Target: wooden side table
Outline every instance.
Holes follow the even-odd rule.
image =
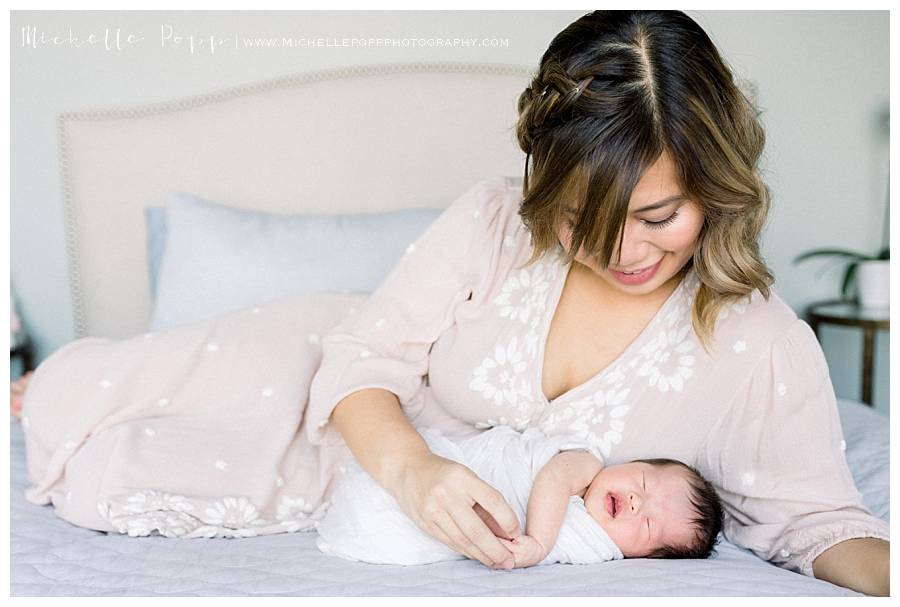
[[[853,302],[841,301],[829,301],[811,304],[807,310],[808,322],[818,338],[820,324],[829,324],[862,328],[864,338],[862,358],[862,401],[872,407],[872,386],[875,336],[876,330],[890,330],[889,309],[874,309],[862,308]]]

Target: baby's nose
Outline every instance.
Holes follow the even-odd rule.
[[[636,514],[639,512],[642,505],[642,500],[637,494],[632,492],[633,493],[629,493],[628,500],[629,498],[629,508],[632,514]]]

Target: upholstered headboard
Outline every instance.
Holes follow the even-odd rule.
[[[152,305],[148,279],[144,208],[164,206],[169,191],[182,191],[244,209],[281,213],[354,213],[445,206],[479,179],[503,175],[521,176],[525,159],[515,142],[516,99],[533,74],[530,66],[416,63],[353,67],[294,75],[159,103],[61,114],[58,131],[70,274],[77,336],[128,337],[146,329]]]

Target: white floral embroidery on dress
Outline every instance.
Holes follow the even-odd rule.
[[[258,516],[257,507],[246,497],[240,496],[238,497],[225,497],[215,503],[204,511],[205,521],[212,526],[224,528],[216,531],[226,534],[226,538],[233,536],[226,533],[230,531],[235,532],[234,537],[250,537],[257,534],[256,530],[245,528],[249,526],[263,526],[266,522]]]
[[[194,510],[194,506],[185,496],[149,489],[130,493],[122,509],[126,512],[138,514],[156,510],[170,510],[182,512],[190,511]]]
[[[182,513],[160,511],[145,513],[139,516],[132,516],[123,521],[114,524],[119,533],[127,534],[132,537],[145,537],[150,535],[155,531],[167,538],[186,537],[200,525],[199,521],[193,517]]]
[[[609,457],[613,446],[621,441],[624,428],[624,418],[630,407],[624,403],[631,389],[617,386],[607,390],[598,390],[589,396],[572,402],[560,411],[552,412],[541,421],[540,428],[547,435],[558,433],[561,424],[565,433],[575,439],[583,441],[598,449],[605,457]]]
[[[474,376],[469,385],[470,389],[480,393],[485,399],[493,401],[498,407],[512,407],[522,410],[533,401],[530,384],[523,376],[523,372],[528,366],[519,347],[518,337],[514,336],[506,346],[496,344],[493,358],[487,356],[479,366],[472,371]]]
[[[518,319],[527,325],[532,315],[545,309],[551,282],[555,276],[554,263],[538,263],[530,268],[524,268],[512,273],[502,285],[500,294],[492,301],[500,307],[500,316],[512,320]]]
[[[291,533],[302,530],[306,530],[310,531],[315,529],[315,523],[323,517],[329,505],[329,502],[324,502],[317,507],[303,499],[302,497],[294,498],[283,496],[277,510],[276,517],[289,533]]]
[[[536,316],[531,321],[528,331],[525,336],[525,351],[532,359],[536,360],[539,346],[539,336],[537,330],[540,318]]]
[[[685,380],[693,376],[693,368],[695,358],[690,352],[697,346],[691,337],[691,326],[687,323],[669,330],[662,330],[646,345],[639,352],[639,356],[632,360],[632,365],[637,364],[643,357],[644,361],[636,371],[637,377],[648,377],[648,383],[662,392],[671,390],[679,392],[683,390]]]
[[[499,306],[499,317],[521,322],[529,328],[521,343],[517,334],[506,343],[495,343],[493,356],[486,356],[480,365],[473,369],[473,378],[468,387],[497,406],[515,409],[518,415],[509,422],[506,416],[500,417],[501,422],[494,420],[483,421],[481,427],[490,427],[494,425],[509,425],[518,430],[524,429],[531,420],[530,411],[539,405],[532,387],[531,377],[526,375],[529,363],[538,357],[538,339],[537,330],[541,317],[540,312],[546,309],[551,285],[559,270],[558,258],[551,258],[514,272],[505,280],[493,302]]]
[[[750,298],[744,296],[743,298],[722,307],[718,315],[717,320],[722,320],[728,317],[732,310],[738,314],[744,314],[749,304]]]
[[[257,535],[257,529],[268,523],[259,517],[255,506],[248,497],[226,497],[202,507],[202,502],[195,503],[184,496],[148,489],[133,492],[125,497],[116,496],[110,501],[98,501],[97,506],[100,516],[111,524],[118,531],[134,537],[151,535],[154,531],[166,537],[198,538],[203,537],[251,537]]]

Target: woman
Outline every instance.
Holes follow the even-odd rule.
[[[538,73],[519,99],[518,141],[527,156],[522,190],[502,180],[481,182],[455,201],[412,247],[366,304],[322,338],[323,360],[312,383],[306,423],[313,444],[344,443],[422,529],[454,549],[493,567],[511,567],[512,557],[499,540],[520,533],[513,512],[496,491],[463,466],[432,454],[413,426],[437,426],[462,434],[499,424],[576,435],[595,444],[612,464],[636,458],[671,457],[690,463],[717,486],[726,505],[726,538],[779,565],[869,594],[888,594],[889,526],[865,509],[847,468],[835,400],[824,358],[812,332],[770,289],[773,279],[759,255],[758,240],[770,200],[757,168],[765,138],[751,103],[742,95],[710,39],[692,19],[680,12],[598,11],[582,17],[556,36],[543,56]]]

